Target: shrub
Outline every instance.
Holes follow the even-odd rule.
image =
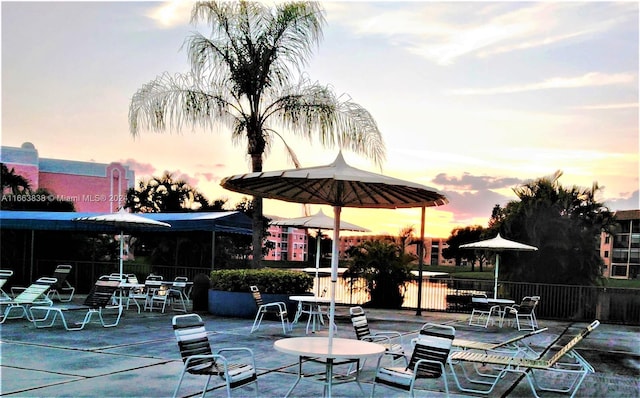
[[[270,269],[236,269],[232,270],[217,270],[211,272],[211,288],[217,290],[235,292],[249,292],[252,285],[256,285],[262,293],[287,294],[298,294],[306,292],[312,289],[313,285],[313,277],[301,271]]]

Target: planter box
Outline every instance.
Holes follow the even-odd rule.
[[[257,311],[257,307],[252,295],[250,292],[232,292],[215,290],[209,289],[208,293],[208,305],[209,313],[220,316],[246,318],[253,319]],[[297,308],[297,302],[292,302],[287,298],[294,294],[262,294],[263,301],[266,303],[280,301],[284,302],[287,306],[288,318],[292,321]]]

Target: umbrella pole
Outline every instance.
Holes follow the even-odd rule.
[[[426,208],[422,206],[421,213],[421,224],[419,250],[419,264],[418,287],[418,296],[416,308],[416,315],[419,316],[422,314],[421,308],[422,296],[423,274],[424,252],[424,240],[425,218],[425,214]]]
[[[321,251],[320,249],[321,233],[321,229],[318,229],[317,233],[316,244],[317,248],[316,253],[316,268],[315,273],[316,295],[320,297],[319,275],[319,269],[320,255]]]
[[[495,269],[494,274],[495,272],[494,279],[494,299],[497,299],[497,289],[499,270],[499,253],[497,253],[496,256],[496,260]]]
[[[120,235],[120,249],[119,260],[119,264],[120,282],[124,281],[123,280],[123,230],[121,230]],[[120,304],[122,304],[123,300],[122,293],[122,289],[119,289],[120,295]]]
[[[338,267],[338,244],[340,228],[340,222],[341,206],[334,206],[334,223],[332,249],[331,268],[330,306],[329,321],[329,353],[331,353],[332,347],[332,342],[334,335],[335,301]]]

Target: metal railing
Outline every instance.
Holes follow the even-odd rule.
[[[529,283],[499,281],[498,297],[512,299],[518,303],[524,296],[540,296],[541,299],[536,310],[537,316],[542,319],[563,319],[589,322],[595,319],[605,322],[640,325],[640,289]],[[485,293],[488,297],[493,297],[493,280],[445,279],[432,279],[424,278],[422,288],[421,309],[431,311],[443,311],[464,312],[469,311],[469,307],[464,305],[465,300],[475,293]],[[69,280],[79,293],[87,293],[92,284],[99,276],[119,271],[118,266],[112,262],[65,261],[59,260],[38,260],[32,270],[14,270],[14,276],[10,279],[11,285],[24,286],[41,276],[52,275],[57,264],[70,264],[74,267]],[[175,266],[154,266],[125,263],[124,268],[125,273],[135,273],[139,279],[144,279],[150,273],[160,274],[166,279],[171,280],[177,276],[185,276],[191,280],[197,275],[202,273],[209,275],[210,269],[206,268]],[[366,288],[366,282],[363,278],[349,279],[338,278],[336,289],[336,302],[343,305],[362,305],[371,299]],[[410,309],[417,309],[417,282],[411,282],[406,287],[403,308]],[[319,277],[318,286],[313,287],[313,292],[322,292],[325,288],[330,292],[330,276]]]

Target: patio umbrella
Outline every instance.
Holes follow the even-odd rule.
[[[154,220],[127,212],[123,207],[118,212],[99,215],[74,218],[73,221],[95,223],[109,225],[119,230],[120,236],[120,255],[119,268],[120,278],[122,281],[123,275],[123,236],[125,230],[133,230],[154,227],[171,227],[170,224],[163,222]]]
[[[432,188],[419,184],[366,171],[349,166],[340,152],[332,164],[323,166],[266,172],[257,172],[232,176],[223,179],[220,185],[229,190],[260,197],[300,203],[332,205],[334,210],[333,242],[331,264],[330,325],[334,324],[335,304],[335,293],[337,280],[338,258],[338,245],[341,207],[368,208],[388,208],[386,209],[436,206],[448,203],[446,197]],[[333,338],[334,328],[329,327],[329,347]]]
[[[481,249],[493,251],[496,251],[496,262],[494,272],[494,299],[497,299],[497,285],[499,270],[499,252],[504,251],[538,251],[537,247],[532,246],[503,238],[499,233],[496,237],[489,239],[471,243],[460,245],[459,248],[477,249]]]
[[[271,225],[280,226],[286,226],[302,228],[310,228],[317,229],[317,242],[315,278],[317,289],[317,294],[319,294],[319,287],[318,278],[320,259],[320,244],[321,230],[326,229],[333,229],[335,226],[334,219],[326,215],[320,210],[316,214],[306,217],[292,218],[274,221],[270,222]],[[371,232],[368,229],[340,220],[340,230],[344,230],[360,232]]]

